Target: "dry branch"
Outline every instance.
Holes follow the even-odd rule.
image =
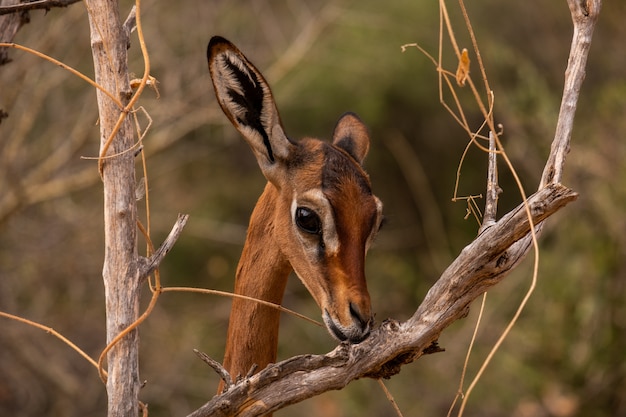
[[[330,390],[343,388],[353,380],[364,377],[387,378],[399,372],[400,367],[437,348],[434,344],[443,330],[453,322],[464,317],[471,302],[489,288],[501,281],[523,257],[528,252],[529,242],[525,239],[530,230],[530,223],[523,203],[483,233],[466,247],[431,289],[423,302],[412,318],[402,324],[391,320],[386,321],[363,342],[357,345],[342,344],[327,355],[306,355],[292,358],[269,367],[257,374],[238,383],[227,392],[214,398],[189,417],[224,416],[255,416],[265,414]],[[577,194],[561,185],[552,184],[531,196],[528,201],[534,225],[539,223],[576,198]]]
[[[593,33],[601,8],[602,0],[567,0],[570,9],[574,30],[565,78],[564,87],[555,135],[548,160],[544,170],[539,188],[549,183],[556,183],[561,182],[567,153],[569,152],[575,114],[580,92],[585,76],[585,70]]]
[[[194,348],[194,353],[202,360],[207,364],[219,375],[224,384],[223,392],[227,392],[233,385],[233,381],[228,371],[223,367],[221,363],[217,362],[206,354],[195,349]]]
[[[12,42],[16,34],[23,25],[23,24],[28,22],[28,19],[16,13],[13,13],[0,17],[0,42]],[[6,64],[11,61],[8,57],[8,48],[0,48],[0,66]],[[11,7],[18,4],[19,0],[0,0],[0,10],[1,10],[7,7]]]
[[[144,258],[144,265],[139,268],[138,275],[140,283],[159,267],[160,264],[166,255],[172,248],[181,234],[187,222],[189,215],[185,214],[179,214],[176,222],[166,239],[156,251],[148,258]]]
[[[388,319],[363,342],[357,345],[342,344],[327,355],[306,355],[292,358],[268,367],[257,374],[238,382],[225,393],[215,397],[189,416],[195,417],[216,416],[254,416],[263,415],[327,391],[342,388],[355,379],[364,377],[383,378],[396,374],[404,364],[412,362],[424,354],[439,350],[435,343],[442,331],[455,321],[465,316],[472,301],[503,279],[529,252],[532,245],[531,227],[540,228],[543,221],[567,204],[577,198],[577,194],[559,183],[562,173],[571,135],[571,128],[593,30],[602,0],[568,0],[575,28],[557,130],[539,190],[497,222],[485,225],[478,237],[461,252],[431,289],[413,316],[403,324]],[[497,186],[492,188],[493,209],[488,216],[495,216]],[[495,157],[489,170],[495,177]]]
[[[32,10],[42,9],[47,11],[54,7],[66,7],[81,0],[37,0],[33,1],[27,2],[10,5],[6,5],[0,6],[0,15],[4,15],[13,13],[17,13]]]
[[[18,31],[24,24],[29,22],[28,10],[41,9],[49,10],[53,7],[66,7],[71,4],[78,2],[80,0],[41,0],[23,3],[18,0],[0,0],[0,42],[7,43],[12,41]],[[0,50],[0,66],[10,62],[7,48],[2,47]],[[0,122],[3,114],[0,111]]]
[[[479,234],[488,227],[494,224],[497,218],[497,209],[498,197],[502,190],[500,188],[498,184],[497,155],[497,149],[495,137],[493,132],[489,132],[489,145],[488,166],[487,183],[485,201],[485,206],[482,224],[479,230]]]

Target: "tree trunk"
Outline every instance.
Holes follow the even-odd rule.
[[[118,99],[120,103],[116,103],[101,91],[97,89],[97,98],[99,113],[101,156],[107,157],[102,166],[104,192],[105,255],[103,269],[106,305],[107,343],[111,342],[118,334],[138,318],[139,308],[139,266],[136,244],[136,212],[134,152],[129,151],[134,142],[132,125],[128,117],[124,118],[108,147],[109,139],[124,111],[119,104],[126,106],[132,94],[129,82],[127,62],[127,52],[128,38],[120,20],[118,2],[111,0],[85,0],[89,18],[92,51],[96,82]],[[139,377],[138,372],[138,332],[134,329],[110,350],[107,357],[108,371],[107,388],[109,417],[136,416],[138,412]]]

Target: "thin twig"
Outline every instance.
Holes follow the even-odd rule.
[[[246,378],[249,378],[253,376],[257,370],[258,368],[258,364],[254,362],[248,371],[246,375]]]
[[[31,10],[42,9],[48,10],[54,7],[66,7],[81,0],[38,0],[14,5],[0,6],[0,15],[4,15],[14,13],[22,12]]]
[[[28,319],[24,318],[0,311],[0,317],[3,317],[20,322],[39,329],[44,331],[49,334],[50,334],[59,339],[64,343],[68,345],[80,355],[84,358],[95,367],[98,368],[98,363],[88,355],[81,349],[71,341],[61,334],[52,328],[33,321]],[[106,372],[103,373],[106,375]]]
[[[459,398],[464,398],[463,387],[469,363],[470,356],[477,336],[486,303],[487,295],[487,291],[483,295],[480,308],[477,319],[471,339],[468,347],[467,352],[464,363],[458,388],[457,393],[450,407],[448,412],[447,417],[450,417]]]
[[[0,43],[0,48],[3,47],[18,49],[32,54],[38,57],[48,61],[66,70],[85,81],[108,96],[118,107],[123,108],[122,104],[115,96],[93,80],[86,76],[82,73],[66,64],[38,51],[16,43]]]
[[[497,213],[498,195],[500,194],[501,190],[498,184],[497,157],[495,136],[493,132],[489,132],[489,145],[488,166],[487,185],[486,189],[485,206],[482,225],[479,230],[479,234],[486,228],[496,223]]]
[[[231,376],[227,370],[222,366],[223,365],[206,354],[206,353],[198,351],[197,349],[193,349],[194,353],[202,360],[210,366],[220,377],[224,382],[224,387],[223,392],[227,392],[233,385],[233,381]]]
[[[292,315],[316,325],[320,327],[325,327],[322,323],[289,309],[277,304],[255,298],[229,292],[210,289],[190,287],[163,287],[160,292],[191,292],[215,295],[232,298],[236,298],[254,302],[269,307],[273,308],[285,313]]]
[[[403,417],[403,415],[398,405],[390,391],[387,388],[382,379],[378,378],[377,381],[379,385],[385,394],[388,400],[394,409],[395,412],[398,417]]]
[[[154,253],[148,260],[144,268],[138,271],[139,278],[138,281],[140,282],[153,272],[157,270],[162,260],[172,247],[180,235],[188,219],[189,215],[183,214],[179,214],[177,221],[162,245]],[[122,338],[148,318],[154,308],[159,297],[163,290],[160,284],[159,275],[156,273],[157,279],[155,287],[151,288],[153,292],[152,297],[148,306],[144,313],[134,322],[118,334],[105,348],[101,353],[98,362],[98,368],[102,381],[106,383],[106,374],[103,368],[103,364],[107,354]],[[153,249],[151,241],[148,236],[144,233],[150,248]],[[143,227],[139,224],[139,228],[144,232]]]
[[[534,258],[533,273],[531,283],[527,291],[519,305],[513,317],[508,324],[492,348],[482,364],[474,378],[468,387],[462,400],[458,414],[459,417],[463,415],[466,406],[471,394],[481,378],[483,374],[502,344],[506,339],[519,318],[536,287],[538,279],[538,263],[539,257],[537,241],[537,234],[531,220],[531,229],[530,229],[535,257]],[[525,208],[528,212],[528,207],[526,204]]]
[[[569,149],[574,117],[580,91],[585,75],[586,62],[593,32],[601,6],[601,0],[590,0],[584,1],[568,0],[574,26],[574,33],[565,78],[565,86],[554,139],[552,143],[551,152],[547,161],[539,188],[540,189],[549,185],[560,183],[565,162],[565,157]],[[516,322],[535,288],[537,283],[538,253],[535,228],[531,227],[531,232],[536,255],[533,270],[533,279],[527,292],[520,304],[515,314],[490,352],[468,389],[459,410],[459,416],[462,415],[470,394],[496,352]],[[527,206],[526,211],[531,212]],[[502,154],[507,159],[506,153]]]
[[[574,28],[574,32],[565,77],[564,89],[555,136],[552,142],[551,151],[545,167],[539,189],[552,184],[559,184],[562,178],[566,155],[569,149],[574,118],[580,90],[585,77],[585,69],[593,32],[601,7],[601,0],[588,0],[584,1],[568,0]],[[527,292],[510,322],[488,355],[468,389],[458,414],[462,415],[470,394],[472,390],[496,352],[516,322],[535,288],[537,283],[538,261],[538,253],[535,228],[531,227],[531,232],[535,254],[535,261],[533,267],[533,279]],[[509,164],[507,155],[503,152],[503,156]],[[526,207],[529,217],[530,209]]]
[[[130,38],[131,33],[135,30],[136,30],[137,26],[136,12],[137,8],[134,4],[133,6],[122,27],[123,27],[127,37]]]
[[[179,214],[176,222],[167,237],[161,245],[146,261],[145,265],[139,272],[139,282],[141,282],[156,269],[157,269],[166,255],[172,248],[180,236],[188,220],[189,216],[188,214]]]

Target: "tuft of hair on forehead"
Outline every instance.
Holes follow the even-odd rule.
[[[324,149],[324,162],[322,172],[322,188],[326,191],[330,192],[335,191],[341,192],[344,187],[353,182],[363,193],[370,195],[372,194],[370,181],[368,175],[358,163],[354,159],[343,150],[341,150],[332,145],[327,144]]]

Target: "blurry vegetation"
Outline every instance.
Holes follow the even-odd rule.
[[[142,20],[160,96],[145,92],[140,102],[153,120],[144,144],[148,159],[153,241],[162,242],[179,211],[192,214],[186,230],[161,269],[163,283],[230,290],[249,214],[265,182],[250,152],[215,104],[206,66],[205,49],[210,36],[218,33],[232,40],[269,76],[288,135],[330,137],[335,120],[345,111],[357,112],[371,128],[373,143],[366,165],[389,220],[368,258],[368,280],[378,320],[409,317],[444,267],[477,233],[475,220],[465,220],[465,203],[451,203],[456,171],[467,138],[438,103],[436,70],[415,48],[400,52],[400,45],[414,41],[436,55],[438,32],[437,2],[395,1],[272,1],[154,2],[144,4]],[[473,394],[466,416],[626,416],[626,167],[626,78],[625,29],[626,2],[606,1],[596,29],[564,183],[580,193],[580,200],[552,219],[542,238],[539,285],[526,311]],[[95,162],[79,158],[98,155],[97,111],[93,89],[55,66],[22,52],[10,51],[13,62],[0,68],[0,108],[10,114],[0,125],[0,309],[54,327],[96,358],[104,345],[101,190]],[[496,100],[496,121],[504,124],[504,144],[528,191],[536,189],[555,126],[571,33],[567,2],[508,2],[479,0],[468,5]],[[148,381],[141,394],[152,416],[185,415],[213,395],[218,379],[191,351],[195,347],[221,360],[230,302],[226,299],[202,295],[165,293],[141,330],[141,378]],[[93,367],[59,341],[38,330],[3,319],[0,323],[0,415],[101,416],[106,407],[106,392]],[[405,416],[444,416],[455,394],[477,309],[446,332],[440,342],[447,352],[421,358],[387,383]],[[31,13],[31,20],[15,41],[44,52],[88,74],[93,74],[85,9],[80,3],[69,8]],[[393,416],[393,410],[375,381],[361,380],[342,391],[329,393],[279,412],[277,416]],[[528,261],[490,294],[469,373],[475,372],[530,284]],[[280,358],[307,352],[324,353],[335,346],[325,330],[286,315],[281,326]],[[460,195],[485,193],[486,155],[472,150],[463,166]],[[316,318],[320,311],[298,280],[291,280],[284,305]],[[413,196],[407,170],[400,167],[393,144],[408,144],[413,171],[423,170],[428,180],[421,194]],[[519,195],[503,166],[501,213],[519,202]],[[143,69],[135,37],[130,67],[139,75]],[[475,127],[481,122],[477,111],[465,108]],[[459,39],[464,37],[460,18],[455,14]],[[432,212],[441,217],[440,226],[431,224]],[[452,57],[443,58],[454,69]]]

